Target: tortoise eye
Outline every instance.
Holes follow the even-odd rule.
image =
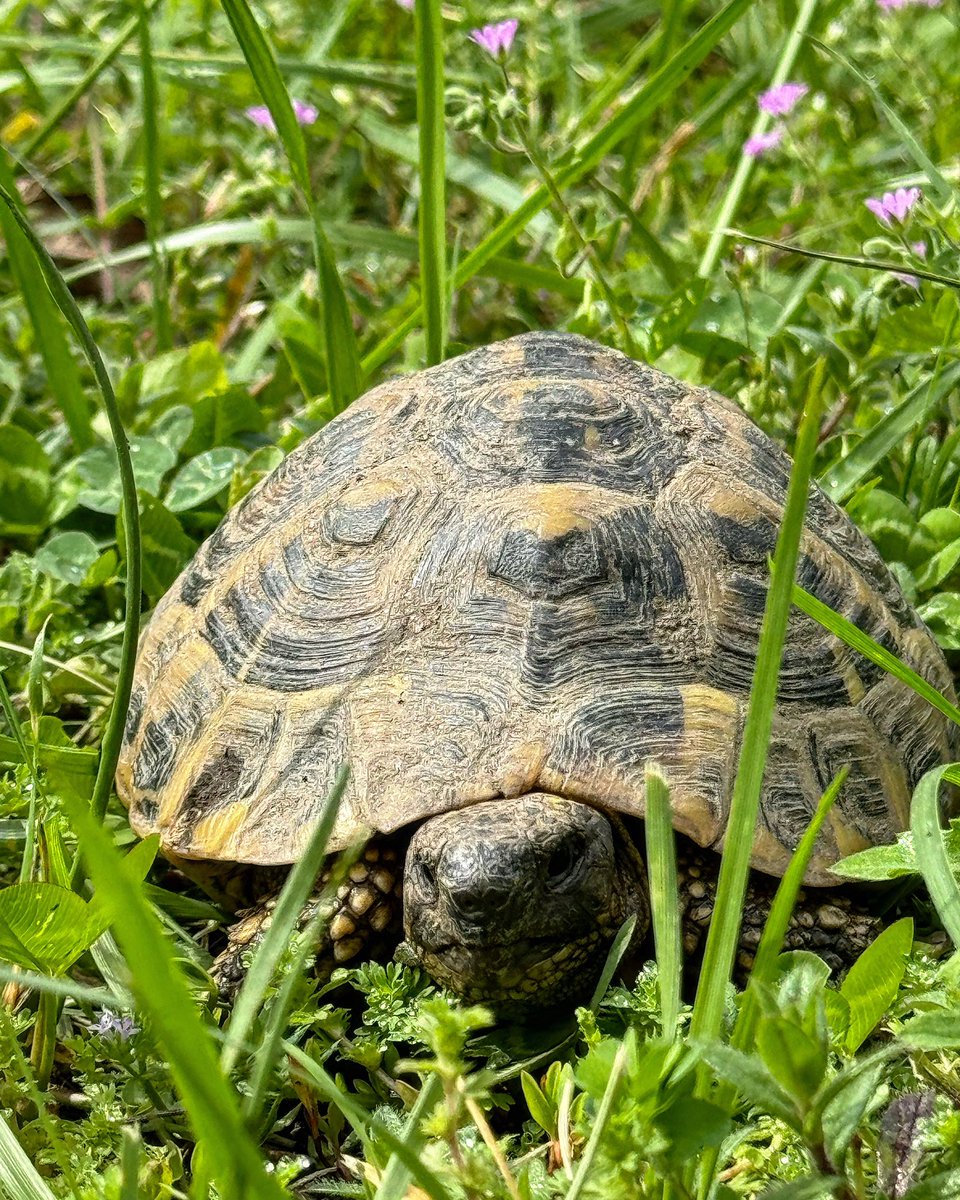
[[[547,883],[553,887],[564,883],[574,873],[581,857],[581,847],[571,837],[565,837],[556,844],[550,854],[547,865]]]

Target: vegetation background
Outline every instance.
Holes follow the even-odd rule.
[[[573,1026],[528,1033],[490,1026],[489,1013],[461,1009],[412,970],[369,964],[322,985],[299,972],[314,936],[290,939],[294,912],[324,849],[319,835],[231,1013],[215,1000],[206,974],[222,914],[134,840],[109,790],[137,626],[231,504],[368,385],[526,329],[574,330],[731,396],[797,458],[736,810],[747,848],[809,474],[869,533],[947,652],[960,651],[960,364],[957,351],[960,17],[955,0],[732,0],[726,5],[678,0],[518,0],[514,7],[381,0],[56,2],[0,2],[0,215],[7,251],[0,265],[0,663],[6,728],[0,736],[0,952],[6,989],[0,1015],[0,1188],[12,1197],[519,1197],[960,1197],[960,965],[937,930],[960,942],[957,831],[937,832],[938,772],[918,789],[913,838],[848,868],[855,875],[929,885],[899,902],[901,915],[840,985],[814,955],[776,955],[802,869],[802,846],[746,992],[726,990],[746,857],[731,860],[705,979],[693,1009],[681,1005],[667,795],[650,830],[658,956],[631,989],[605,985]],[[857,645],[906,679],[904,668],[861,640]],[[840,638],[857,635],[820,611]]]

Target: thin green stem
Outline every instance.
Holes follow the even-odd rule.
[[[745,154],[741,154],[732,181],[726,192],[698,270],[700,276],[706,278],[711,276],[715,270],[720,257],[721,249],[734,213],[739,205],[753,167],[753,160]],[[770,85],[775,87],[785,82],[792,69],[798,53],[816,10],[817,0],[801,0],[793,26],[780,54]],[[756,137],[768,129],[771,119],[770,114],[760,111],[750,132],[750,137]]]
[[[49,993],[41,993],[38,1000],[37,1013],[34,1026],[31,1053],[31,1065],[40,1089],[45,1090],[48,1086],[52,1069],[56,1044],[56,1031],[60,1008],[60,999]]]
[[[152,282],[152,300],[154,315],[156,347],[162,353],[173,345],[165,261],[161,246],[163,231],[162,198],[162,142],[159,127],[159,102],[154,68],[149,16],[145,0],[137,0],[137,11],[142,84],[143,132],[147,235],[151,252]]]
[[[446,195],[443,32],[440,0],[415,0],[415,23],[418,67],[417,78],[417,99],[420,197],[419,210],[419,239],[421,270],[421,288],[428,366],[443,362],[447,332],[448,298],[446,263],[445,217]]]
[[[114,389],[105,365],[87,324],[55,264],[8,191],[0,186],[0,199],[10,211],[27,240],[56,304],[74,331],[93,371],[108,419],[117,455],[122,494],[124,556],[126,565],[124,629],[116,689],[100,749],[100,760],[90,809],[99,821],[106,809],[119,756],[124,722],[131,692],[137,645],[141,596],[141,546],[139,510],[131,455]],[[73,880],[76,885],[79,875],[78,858],[74,863]]]

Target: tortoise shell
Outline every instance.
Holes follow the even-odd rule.
[[[341,762],[352,768],[330,849],[343,848],[364,829],[386,832],[490,798],[541,790],[642,818],[646,762],[658,761],[670,784],[675,827],[704,847],[722,847],[773,551],[791,462],[734,404],[578,336],[531,332],[379,386],[299,447],[224,520],[155,611],[142,639],[117,783],[138,834],[160,833],[163,848],[181,858],[265,864],[291,863],[302,854]],[[907,825],[911,791],[922,772],[951,756],[947,719],[797,610],[790,620],[753,860],[761,871],[782,873],[826,785],[846,763],[851,769],[806,878],[815,885],[836,881],[827,868],[841,855],[892,838]],[[798,581],[952,697],[951,677],[940,650],[865,537],[819,489],[811,487]]]

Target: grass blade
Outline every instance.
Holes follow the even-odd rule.
[[[21,231],[4,206],[0,205],[0,223],[13,275],[24,301],[47,377],[47,384],[63,416],[77,452],[91,447],[96,441],[92,426],[92,414],[83,390],[79,370],[70,351],[60,315],[47,288],[34,269],[28,246]],[[0,185],[12,196],[17,197],[15,182],[4,152],[0,151]]]
[[[203,1144],[204,1154],[223,1196],[249,1196],[253,1200],[275,1200],[284,1192],[264,1170],[262,1159],[243,1122],[234,1091],[219,1066],[215,1050],[157,918],[146,901],[140,886],[121,867],[121,859],[106,832],[86,807],[73,798],[63,800],[76,831],[82,853],[98,897],[109,909],[111,924],[131,970],[131,985],[140,1011],[149,1019],[151,1030],[166,1059],[197,1139]]]
[[[741,151],[733,178],[725,193],[719,212],[714,222],[710,237],[698,270],[700,277],[709,278],[716,268],[731,219],[739,204],[754,165],[754,159]],[[770,82],[772,88],[785,82],[791,71],[815,12],[817,0],[803,0],[798,9],[794,23],[780,53],[775,70]],[[755,120],[749,136],[755,137],[765,132],[771,123],[771,115],[761,110]]]
[[[645,830],[651,912],[657,966],[663,1036],[672,1040],[676,1033],[680,1010],[682,963],[676,854],[669,789],[665,779],[654,766],[648,765],[645,774],[646,815]]]
[[[152,300],[154,313],[156,348],[161,352],[170,348],[173,343],[171,325],[165,263],[160,245],[163,229],[161,181],[162,177],[162,148],[158,119],[159,107],[151,41],[149,16],[145,0],[137,0],[137,17],[141,65],[146,213],[146,228],[151,251],[152,279]]]
[[[863,655],[905,684],[953,722],[960,724],[960,710],[929,683],[889,651],[882,647],[863,631],[798,585],[794,585],[792,599],[795,605],[854,650]]]
[[[44,280],[56,304],[78,338],[94,374],[107,415],[117,455],[121,482],[124,537],[124,558],[126,565],[124,629],[116,689],[100,750],[100,761],[91,804],[92,813],[100,820],[105,812],[120,751],[123,727],[131,691],[137,644],[141,598],[141,550],[138,500],[130,452],[113,386],[105,365],[88,327],[61,274],[8,191],[0,185],[0,199],[19,226],[36,260],[38,269],[34,272],[39,282]]]
[[[441,1097],[442,1089],[440,1078],[435,1074],[431,1074],[423,1082],[417,1099],[407,1118],[403,1134],[403,1140],[413,1153],[420,1156],[426,1139],[422,1126],[423,1121]],[[394,1152],[388,1160],[380,1179],[374,1200],[404,1200],[409,1194],[410,1172]]]
[[[884,114],[921,171],[925,174],[940,204],[947,205],[956,194],[955,190],[943,175],[921,145],[912,131],[899,115],[884,99],[875,81],[856,66],[839,51],[815,38],[809,38],[811,42],[822,52],[832,57],[860,82],[871,93],[877,106]]]
[[[230,1073],[249,1034],[277,966],[287,946],[298,917],[319,875],[331,831],[337,815],[348,777],[347,767],[341,767],[326,802],[318,824],[303,855],[290,872],[278,899],[271,924],[257,950],[234,1004],[221,1054],[221,1065],[225,1073]]]
[[[957,763],[929,770],[920,780],[914,792],[911,808],[911,825],[917,862],[939,917],[955,947],[960,947],[960,888],[951,870],[942,835],[941,820],[940,790],[946,779],[957,782]]]
[[[628,1030],[615,1055],[606,1086],[595,1116],[589,1138],[584,1148],[573,1179],[566,1194],[566,1200],[577,1200],[587,1183],[594,1158],[598,1152],[612,1111],[619,1083],[626,1065],[627,1056],[632,1048],[634,1036],[633,1030]]]
[[[342,411],[359,393],[361,377],[358,349],[347,302],[333,252],[319,216],[319,212],[313,197],[304,138],[271,48],[245,0],[223,0],[223,6],[261,96],[269,109],[295,179],[312,217],[314,248],[323,308],[323,322],[329,389],[334,412]]]
[[[295,1062],[304,1076],[324,1098],[331,1102],[339,1109],[360,1138],[368,1159],[376,1157],[370,1153],[370,1132],[375,1133],[378,1142],[385,1144],[407,1170],[419,1186],[433,1200],[452,1200],[452,1196],[442,1181],[404,1138],[399,1137],[390,1126],[362,1107],[353,1096],[339,1089],[327,1072],[301,1049],[286,1040],[283,1045],[285,1051]]]
[[[768,591],[736,777],[728,819],[714,911],[710,925],[691,1023],[691,1037],[699,1041],[711,1041],[719,1036],[726,990],[735,956],[768,747],[776,703],[779,673],[791,604],[791,590],[796,567],[824,392],[825,362],[820,359],[812,370],[775,556],[776,567]]]
[[[55,1200],[54,1195],[21,1146],[5,1118],[0,1117],[0,1184],[11,1200]]]
[[[89,90],[98,78],[116,59],[125,46],[137,32],[138,18],[134,16],[126,21],[114,39],[84,72],[82,76],[53,109],[23,148],[23,158],[28,159],[34,156]],[[157,7],[159,0],[146,0],[147,11],[151,12]]]
[[[440,0],[415,0],[415,25],[417,52],[417,106],[419,137],[419,237],[421,268],[421,290],[425,330],[427,365],[442,363],[445,352],[448,307],[447,300],[445,224],[445,133],[443,35]]]
[[[703,25],[669,61],[660,69],[562,165],[549,164],[560,192],[581,180],[596,168],[602,160],[652,116],[702,62],[722,38],[751,6],[754,0],[731,0]],[[500,221],[481,243],[462,260],[453,275],[453,288],[459,288],[481,271],[491,259],[513,240],[536,215],[549,206],[551,197],[549,189],[542,184],[515,210]],[[421,319],[422,306],[418,305],[362,360],[364,372],[372,372],[389,358]]]

